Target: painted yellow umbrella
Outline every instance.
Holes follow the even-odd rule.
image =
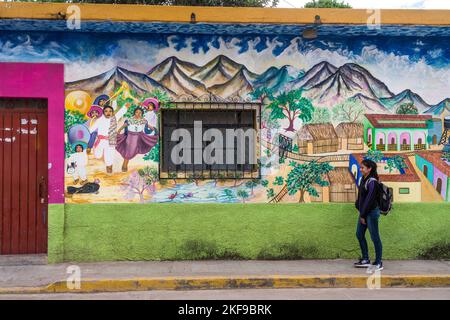
[[[92,99],[88,93],[84,91],[73,91],[68,94],[67,95],[65,101],[65,107],[67,110],[74,111],[78,111],[84,115],[88,112],[90,107],[92,103]]]

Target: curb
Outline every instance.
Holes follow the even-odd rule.
[[[81,281],[80,289],[69,289],[66,281],[58,281],[47,285],[36,287],[14,287],[0,288],[0,294],[68,293],[124,292],[129,291],[172,290],[196,290],[219,289],[249,289],[264,288],[268,289],[283,288],[368,288],[368,284],[375,282],[370,276],[352,275],[309,275],[293,276],[271,275],[269,276],[243,276],[179,277],[138,278],[122,279],[86,279]],[[380,288],[406,288],[429,287],[450,287],[450,275],[384,275],[380,277]]]

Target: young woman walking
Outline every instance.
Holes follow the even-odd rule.
[[[359,212],[359,214],[356,235],[360,245],[362,256],[360,260],[353,265],[358,268],[371,267],[370,263],[367,242],[365,236],[366,230],[368,229],[375,248],[375,260],[372,267],[375,271],[379,271],[383,269],[382,256],[382,244],[380,236],[378,223],[380,215],[380,211],[377,202],[379,177],[378,176],[376,163],[370,160],[366,159],[362,161],[360,169],[363,176],[359,185],[358,196],[355,205]]]

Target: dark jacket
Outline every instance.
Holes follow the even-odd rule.
[[[358,209],[361,218],[366,218],[369,212],[374,209],[378,207],[377,198],[378,183],[374,180],[368,181],[366,189],[366,182],[371,178],[369,177],[362,179],[358,190],[358,197],[355,203],[355,207]]]

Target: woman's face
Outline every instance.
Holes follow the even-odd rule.
[[[91,114],[93,118],[97,118],[99,116],[99,112],[95,110],[94,111],[93,110]]]
[[[82,152],[83,152],[83,148],[80,146],[76,146],[76,151],[77,153]]]
[[[360,168],[360,170],[363,176],[366,176],[370,174],[371,168],[368,167],[363,164],[362,164]]]
[[[143,110],[137,109],[136,109],[134,113],[134,116],[137,118],[141,118],[143,114],[142,111]]]
[[[151,103],[148,104],[148,109],[149,111],[153,111],[154,109],[154,105]]]

